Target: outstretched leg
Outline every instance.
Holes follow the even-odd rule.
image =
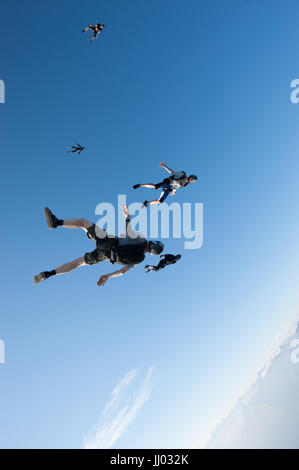
[[[145,200],[142,205],[143,208],[146,207],[150,206],[148,205],[159,204],[160,202],[160,200],[158,199],[150,201]]]
[[[166,183],[163,181],[159,183],[154,184],[156,183],[135,184],[133,187],[133,189],[142,188],[158,189],[164,185]]]
[[[63,220],[63,222],[62,226],[74,229],[79,228],[81,228],[86,232],[93,224],[87,220],[83,218],[79,218],[81,219],[69,219]]]
[[[148,205],[159,204],[160,202],[160,200],[158,199],[154,200],[150,201],[149,200]]]
[[[39,283],[47,279],[52,276],[67,273],[73,270],[78,267],[86,264],[85,261],[84,257],[80,257],[75,260],[64,264],[54,270],[50,271],[46,271],[42,272],[35,276],[34,277],[34,283]]]
[[[67,273],[77,268],[86,264],[84,260],[84,256],[82,256],[70,262],[64,264],[57,268],[56,269],[56,275],[63,274]]]
[[[85,231],[87,232],[87,231],[93,224],[87,220],[83,218],[77,219],[68,219],[64,220],[62,219],[58,219],[50,210],[47,206],[44,210],[44,213],[48,228],[56,228],[59,226],[63,226],[71,228],[81,228]]]
[[[96,38],[97,34],[94,30],[94,35],[88,40],[91,42]]]
[[[150,201],[144,201],[143,206],[143,207],[147,207],[150,205],[163,203],[168,196],[171,192],[172,191],[171,188],[164,188],[162,191],[162,192],[159,199],[154,200]]]

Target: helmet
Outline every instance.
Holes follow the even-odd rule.
[[[149,244],[149,253],[153,255],[158,255],[162,252],[164,248],[164,244],[162,242],[158,241],[150,241]]]
[[[192,181],[197,181],[198,177],[195,175],[190,175],[189,178],[190,179],[194,180]]]

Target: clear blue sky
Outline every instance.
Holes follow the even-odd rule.
[[[117,447],[188,447],[195,444],[256,371],[278,331],[298,307],[298,234],[299,106],[290,103],[290,80],[299,78],[298,23],[299,6],[297,0],[225,0],[183,0],[29,1],[2,4],[0,19],[0,77],[6,84],[6,104],[0,104],[1,154],[1,302],[0,337],[6,344],[6,364],[0,364],[0,447],[79,447],[106,404],[115,385],[129,370],[155,365],[152,395],[129,428],[116,443]],[[131,185],[146,178],[158,181],[164,173],[157,165],[162,159],[175,169],[199,174],[199,182],[177,193],[176,202],[204,202],[204,245],[200,250],[184,252],[181,263],[145,277],[142,265],[124,276],[110,281],[101,290],[95,285],[99,276],[113,268],[107,264],[84,268],[35,286],[32,275],[77,257],[94,248],[82,233],[65,229],[47,231],[42,209],[46,204],[61,217],[84,217],[96,221],[95,206],[102,201],[117,203],[117,194],[127,194],[129,203],[156,194],[147,190],[133,192]],[[107,25],[102,38],[91,45],[80,30],[87,24],[100,21]],[[88,148],[76,158],[66,153],[66,146],[77,140]],[[183,241],[166,241],[167,252],[182,253]]]

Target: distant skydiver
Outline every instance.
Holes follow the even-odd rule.
[[[146,265],[145,267],[146,271],[145,272],[155,271],[157,272],[166,267],[167,265],[174,264],[181,259],[181,255],[163,254],[165,255],[160,255],[160,258],[162,258],[157,266],[150,265]]]
[[[163,250],[164,246],[160,241],[149,241],[142,237],[132,230],[131,225],[131,220],[127,206],[123,206],[123,212],[126,219],[126,236],[122,238],[115,237],[91,222],[85,219],[70,219],[66,220],[58,219],[47,207],[43,210],[47,222],[48,228],[56,228],[60,226],[68,227],[73,229],[80,228],[84,230],[89,238],[96,243],[96,250],[86,254],[51,271],[45,271],[40,273],[34,277],[34,283],[39,283],[47,279],[52,276],[67,273],[80,266],[96,264],[105,261],[122,265],[122,268],[112,273],[107,274],[100,277],[97,283],[98,286],[103,286],[108,279],[125,274],[130,269],[144,261],[145,254],[160,255]]]
[[[76,146],[68,146],[74,150],[69,150],[68,153],[73,153],[78,152],[79,155],[84,149],[85,151],[86,147],[81,146],[80,144],[76,142]]]
[[[93,35],[89,40],[91,43],[95,38],[99,39],[99,35],[102,31],[105,26],[105,24],[103,24],[97,23],[99,24],[91,25],[90,25],[82,30],[82,32],[85,32],[89,30],[93,31]]]
[[[146,207],[153,204],[163,203],[170,193],[173,197],[176,193],[177,189],[187,186],[190,183],[197,181],[197,175],[191,175],[187,177],[185,171],[176,172],[171,169],[170,170],[164,162],[159,165],[167,170],[171,175],[171,176],[156,184],[152,183],[141,184],[137,184],[133,186],[133,190],[142,187],[156,189],[162,188],[162,192],[159,199],[157,199],[150,201],[145,200],[142,207]]]

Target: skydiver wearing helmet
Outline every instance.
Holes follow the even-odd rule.
[[[101,276],[96,285],[102,286],[111,278],[122,275],[138,264],[144,261],[146,252],[155,255],[160,255],[165,245],[159,241],[149,241],[142,237],[132,230],[131,225],[131,218],[127,206],[123,206],[123,212],[126,219],[126,237],[120,238],[110,235],[104,230],[85,219],[69,219],[65,220],[59,219],[46,207],[43,211],[47,222],[48,228],[56,228],[59,226],[69,227],[74,229],[79,228],[83,229],[88,237],[96,243],[96,249],[93,251],[84,255],[53,270],[41,272],[34,277],[34,283],[39,283],[47,279],[52,276],[67,273],[80,266],[96,264],[105,261],[122,265],[122,268],[114,272]]]
[[[105,26],[105,24],[103,24],[97,23],[99,24],[91,25],[90,25],[82,30],[82,32],[85,32],[89,30],[93,31],[93,35],[89,40],[91,43],[96,37],[98,40],[100,34]]]
[[[161,188],[162,190],[160,197],[157,199],[150,201],[145,200],[142,207],[146,207],[152,204],[156,204],[163,203],[169,194],[173,197],[176,193],[177,189],[187,186],[190,183],[194,182],[198,179],[196,175],[190,175],[188,178],[184,171],[176,172],[168,167],[165,162],[158,164],[171,174],[171,176],[156,184],[152,183],[140,184],[134,184],[133,189],[144,187],[146,188],[157,189]]]

